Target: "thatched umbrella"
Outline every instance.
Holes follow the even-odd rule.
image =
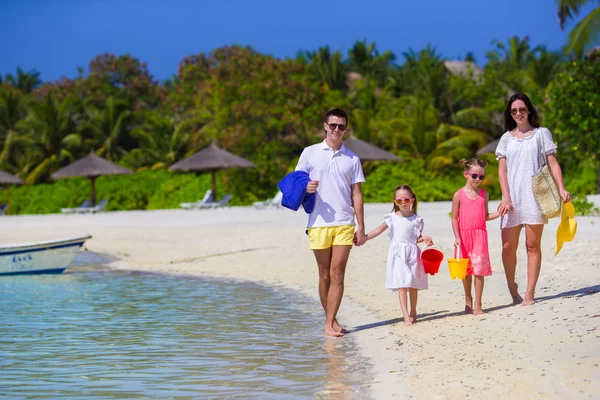
[[[17,177],[1,170],[0,171],[0,185],[7,185],[7,214],[10,210],[11,194],[11,185],[18,185],[23,184],[23,181]]]
[[[497,139],[492,142],[489,143],[485,146],[481,148],[476,151],[476,155],[479,155],[489,153],[495,153],[498,144],[500,140],[501,139]]]
[[[52,179],[57,179],[73,177],[88,177],[91,182],[91,190],[90,199],[92,208],[96,203],[95,181],[99,176],[108,175],[117,175],[132,174],[133,172],[128,169],[115,164],[104,159],[91,152],[85,157],[80,159],[57,171],[51,175]]]
[[[215,201],[217,200],[216,189],[216,171],[234,168],[256,168],[255,164],[245,159],[235,155],[219,147],[213,142],[209,146],[194,154],[170,166],[168,170],[175,171],[207,171],[211,172],[212,178],[212,194]]]
[[[349,136],[343,143],[345,147],[357,154],[361,161],[382,161],[399,162],[404,161],[396,155],[359,139],[353,136]]]

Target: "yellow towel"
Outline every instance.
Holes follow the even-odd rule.
[[[561,212],[561,221],[558,227],[556,235],[556,251],[555,255],[557,255],[561,249],[564,242],[569,242],[573,240],[576,234],[577,228],[577,223],[574,219],[575,213],[574,207],[572,203],[568,201],[568,203],[563,204]]]

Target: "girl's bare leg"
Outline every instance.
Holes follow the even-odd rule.
[[[502,257],[503,263],[509,291],[515,304],[521,303],[523,299],[518,292],[518,286],[515,280],[516,267],[517,263],[517,258],[516,253],[520,234],[522,227],[521,225],[509,228],[504,228],[502,231],[502,244],[503,242]]]
[[[473,313],[475,315],[479,315],[483,314],[482,305],[482,294],[484,286],[484,277],[482,276],[475,276],[475,307]]]
[[[463,283],[465,294],[465,311],[464,309],[465,314],[471,314],[473,311],[473,301],[471,288],[472,286],[472,276],[466,276],[464,280],[463,279]]]
[[[418,290],[410,287],[409,292],[411,307],[411,309],[409,318],[411,322],[411,323],[415,323],[417,319],[417,313],[416,308],[418,297]]]
[[[541,268],[542,255],[541,250],[541,241],[543,229],[543,225],[526,225],[526,243],[528,262],[527,266],[528,270],[528,277],[527,290],[522,305],[533,305],[534,303],[535,290],[539,276]]]
[[[399,299],[404,320],[404,325],[413,325],[408,312],[407,301],[408,301],[407,296],[408,289],[404,288],[402,288],[398,290]]]

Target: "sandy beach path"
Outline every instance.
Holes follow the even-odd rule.
[[[459,399],[468,397],[528,399],[535,398],[600,398],[600,218],[578,218],[579,228],[575,242],[565,244],[560,254],[554,258],[555,232],[559,221],[554,218],[546,228],[543,239],[544,260],[537,293],[538,303],[531,307],[511,306],[501,262],[500,234],[498,220],[488,223],[493,276],[486,279],[483,316],[463,315],[464,301],[461,281],[450,280],[445,259],[438,274],[430,278],[430,288],[419,295],[419,322],[411,327],[403,327],[397,296],[384,288],[388,238],[383,235],[362,247],[353,249],[347,269],[345,298],[338,316],[342,325],[347,327],[372,365],[372,379],[365,385],[374,398]],[[282,209],[256,210],[246,206],[227,209],[195,211],[173,210],[116,212],[93,215],[52,215],[3,217],[0,242],[6,244],[65,237],[86,233],[94,236],[85,246],[91,251],[116,256],[112,267],[155,272],[242,279],[299,290],[316,298],[316,266],[304,232],[305,214]],[[446,257],[450,257],[453,240],[449,216],[450,202],[420,204],[419,214],[425,219],[425,233],[444,249]],[[367,204],[365,209],[367,229],[375,228],[392,206],[387,204]],[[526,284],[524,238],[522,236],[517,276],[522,290]]]

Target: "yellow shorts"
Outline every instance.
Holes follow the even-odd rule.
[[[311,250],[327,249],[335,245],[347,245],[352,246],[354,237],[355,225],[344,225],[342,226],[316,227],[308,229],[309,242]]]

